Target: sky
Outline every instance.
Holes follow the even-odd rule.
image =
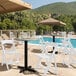
[[[41,6],[46,5],[51,3],[60,2],[69,2],[76,1],[76,0],[22,0],[24,1],[31,4],[32,5],[32,9],[37,8]]]

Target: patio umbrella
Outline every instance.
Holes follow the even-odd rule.
[[[56,19],[52,18],[48,18],[48,19],[43,20],[38,23],[38,24],[42,24],[47,25],[45,24],[51,25],[52,23],[53,26],[58,25],[67,25],[65,23]],[[55,36],[53,34],[53,42],[55,42]]]
[[[23,10],[27,9],[31,9],[31,5],[27,3],[25,3],[21,0],[0,0],[0,14],[11,12]]]

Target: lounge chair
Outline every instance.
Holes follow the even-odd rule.
[[[3,34],[1,35],[4,40],[6,40],[11,39],[5,34]]]

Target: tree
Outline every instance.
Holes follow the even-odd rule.
[[[2,30],[7,29],[6,24],[1,22],[0,23],[0,29]]]
[[[3,29],[5,26],[5,29],[17,29],[18,27],[16,22],[14,21],[9,20],[11,19],[4,19],[3,22]]]
[[[76,32],[76,18],[74,18],[72,22],[73,27],[75,32]]]
[[[25,19],[22,20],[22,28],[25,27],[25,29],[36,29],[36,28],[35,24],[31,21],[25,18]]]

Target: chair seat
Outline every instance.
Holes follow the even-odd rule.
[[[13,62],[12,60],[8,61],[7,59],[8,63],[9,64],[16,65],[16,64],[20,62],[18,61]],[[3,62],[3,64],[6,64],[6,62]]]
[[[42,58],[44,59],[47,58],[45,59],[50,59],[51,57],[51,55],[49,54],[47,54],[43,53],[45,54],[39,53],[41,54],[36,54],[37,56]]]
[[[14,54],[18,53],[18,52],[10,50],[9,51],[7,50],[8,51],[4,50],[6,51],[5,54]]]

